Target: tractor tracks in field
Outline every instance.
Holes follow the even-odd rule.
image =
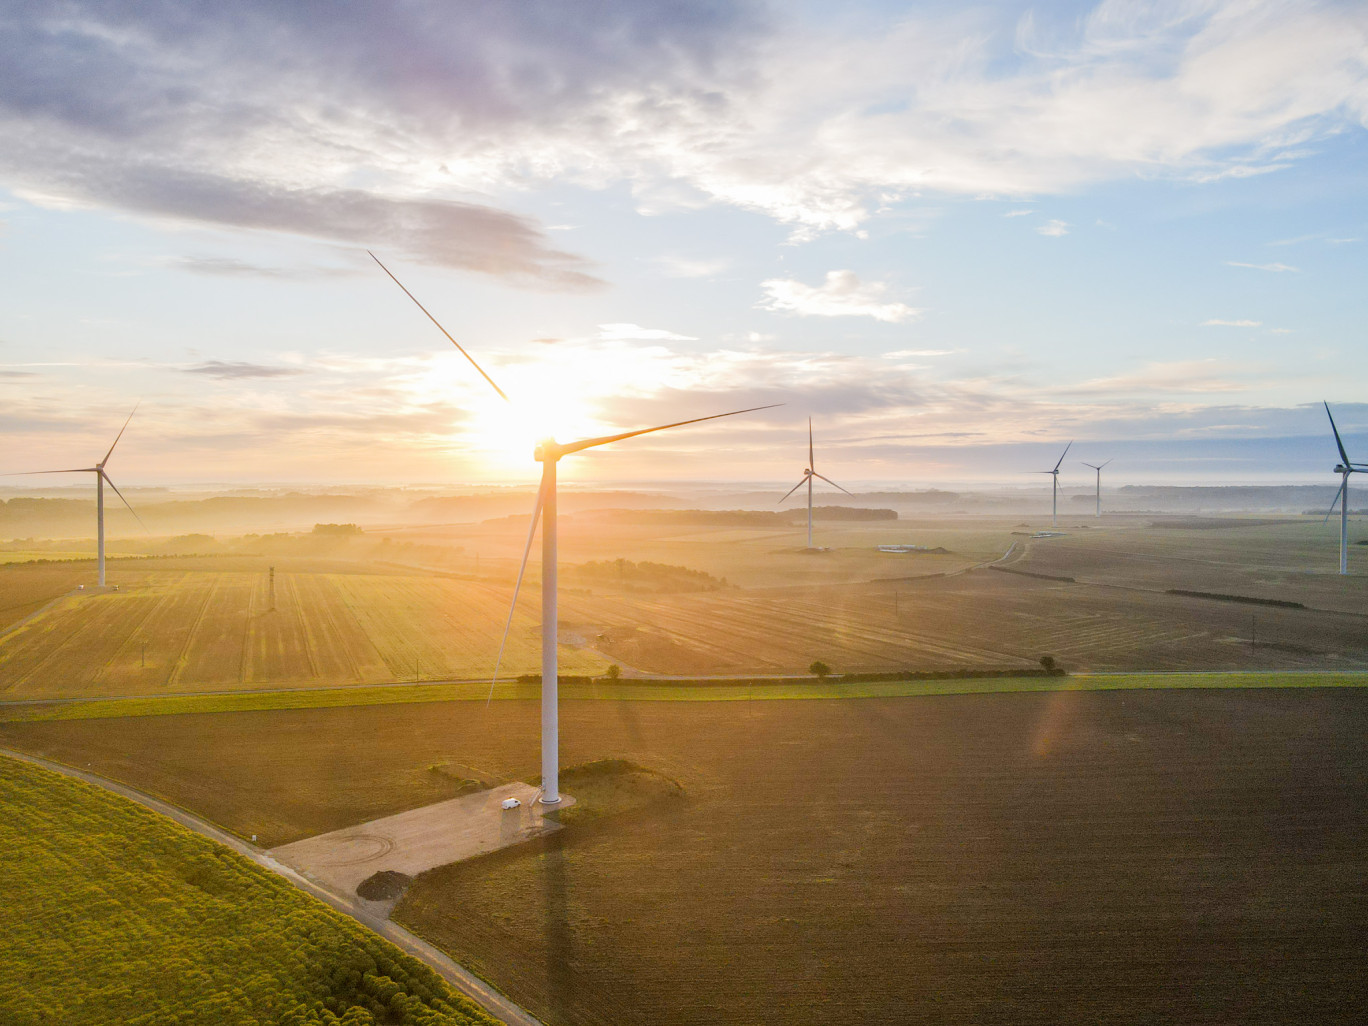
[[[432,968],[457,991],[509,1026],[543,1026],[541,1021],[455,961],[435,946],[388,919],[368,910],[358,901],[324,887],[271,857],[266,851],[177,806],[114,780],[60,763],[0,747],[0,755],[37,766],[96,786],[139,804],[245,857],[257,865],[285,879],[297,888],[346,915]]]

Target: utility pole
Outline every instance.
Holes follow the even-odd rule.
[[[146,642],[142,640],[141,647],[141,667],[145,669],[146,663]]]
[[[270,607],[269,611],[274,612],[276,609],[275,574],[274,566],[269,567],[269,591]]]

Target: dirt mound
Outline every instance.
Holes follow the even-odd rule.
[[[360,898],[373,901],[384,901],[400,897],[412,881],[411,877],[403,873],[395,871],[379,871],[358,884],[356,892]]]

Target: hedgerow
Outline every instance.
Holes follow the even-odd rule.
[[[136,804],[92,786],[16,760],[0,757],[0,1022],[16,1026],[155,1023],[314,1026],[486,1026],[497,1022],[457,994],[432,969],[252,862]]]

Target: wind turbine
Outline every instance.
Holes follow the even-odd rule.
[[[815,471],[814,451],[811,419],[809,416],[809,463],[804,470],[802,479],[787,493],[781,498],[780,503],[784,501],[802,486],[807,484],[807,548],[812,550],[813,478],[819,478],[847,494],[852,494],[841,486]]]
[[[1110,459],[1099,465],[1094,465],[1081,460],[1082,464],[1096,470],[1096,509],[1095,516],[1100,518],[1101,509],[1100,502],[1100,470],[1114,460]]]
[[[1368,470],[1368,465],[1351,463],[1341,439],[1327,403],[1324,403],[1340,456],[1341,461],[1333,470],[1342,476],[1341,485],[1326,514],[1326,521],[1333,511],[1336,500],[1341,502],[1340,526],[1340,557],[1339,574],[1348,574],[1347,561],[1347,512],[1349,476],[1353,473]]]
[[[1062,463],[1068,451],[1072,444],[1072,439],[1067,445],[1061,456],[1052,470],[1038,472],[1052,475],[1052,527],[1057,525],[1057,501],[1058,477]]]
[[[106,573],[104,515],[104,486],[107,482],[141,526],[146,527],[104,469],[109,459],[137,409],[136,405],[129,415],[103,459],[92,467],[28,472],[21,472],[4,476],[25,476],[32,474],[92,473],[96,474],[97,492],[97,543],[98,565],[98,587],[103,588],[106,583]]]
[[[557,464],[564,456],[645,434],[781,405],[771,404],[562,444],[550,437],[536,447],[533,458],[542,464],[542,475],[533,510],[529,532],[495,669],[495,681],[540,515],[542,531],[542,601],[541,652],[542,803],[552,805],[561,801],[558,785],[557,520]],[[375,255],[368,252],[371,257],[469,361],[501,398],[511,402],[506,394],[436,319]]]

